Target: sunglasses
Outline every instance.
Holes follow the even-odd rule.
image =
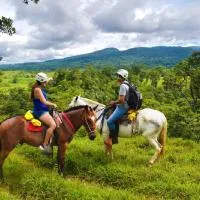
[[[122,76],[118,74],[117,75],[117,79],[122,79]]]

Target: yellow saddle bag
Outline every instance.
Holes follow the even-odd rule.
[[[42,125],[41,121],[40,121],[37,119],[32,119],[31,122],[34,126],[41,126]]]
[[[29,110],[29,112],[28,110],[24,116],[26,120],[30,120],[34,118],[33,113],[32,115],[32,111]]]
[[[128,119],[131,121],[135,121],[136,120],[137,112],[134,110],[129,110],[128,113]]]
[[[33,125],[36,126],[41,126],[42,124],[40,120],[39,122],[39,120],[34,118],[32,111],[29,110],[29,112],[28,110],[24,116],[26,120],[30,120]]]

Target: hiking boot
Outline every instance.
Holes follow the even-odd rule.
[[[112,140],[112,144],[118,144],[118,131],[116,130],[110,130],[110,132],[109,136]]]
[[[112,139],[112,144],[118,144],[118,136],[114,136]]]
[[[47,145],[43,144],[38,147],[45,153],[48,154],[52,154],[52,149],[50,145]]]

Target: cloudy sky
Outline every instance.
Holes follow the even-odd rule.
[[[0,33],[0,56],[4,56],[0,64],[39,61],[60,58],[87,53],[109,47],[114,47],[123,50],[136,47],[167,46],[200,46],[200,0],[62,0],[58,1],[54,0],[42,0],[37,4],[31,3],[27,5],[20,0],[0,0],[0,15],[12,18],[17,31],[16,35],[10,36]]]

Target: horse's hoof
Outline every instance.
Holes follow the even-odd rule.
[[[64,173],[60,171],[58,171],[59,176],[63,178],[64,178]]]
[[[153,165],[152,161],[151,163],[150,161],[148,164],[148,167],[152,167]]]

